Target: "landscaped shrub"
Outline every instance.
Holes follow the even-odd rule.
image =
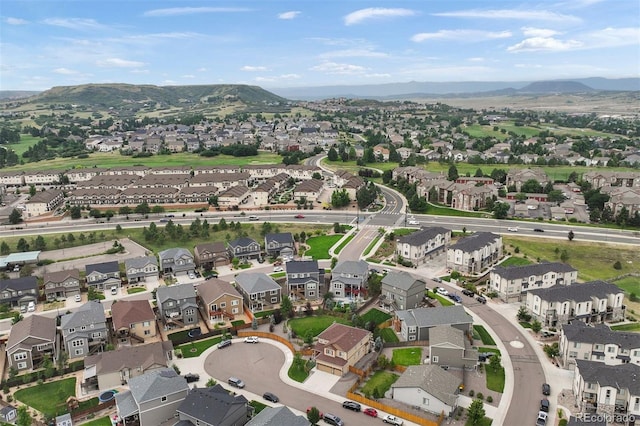
[[[487,396],[486,401],[489,403],[493,402],[493,400],[492,396],[488,395],[490,396]]]
[[[482,400],[484,399],[484,395],[480,392],[478,392],[476,396],[476,398]]]
[[[616,261],[613,265],[613,268],[617,270],[621,270],[622,268],[621,262],[620,261]]]

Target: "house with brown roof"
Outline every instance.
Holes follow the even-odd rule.
[[[212,269],[222,265],[226,265],[230,263],[230,256],[224,242],[213,242],[211,243],[205,243],[194,246],[194,259],[197,266],[206,269]]]
[[[215,278],[211,278],[198,285],[197,290],[201,304],[201,308],[204,308],[204,316],[213,324],[227,320],[233,320],[235,316],[243,313],[243,297],[233,285],[226,281]]]
[[[120,300],[113,303],[111,308],[113,328],[118,344],[131,345],[137,343],[143,343],[150,338],[154,338],[157,334],[156,319],[155,314],[148,300]]]
[[[28,370],[39,367],[45,358],[49,358],[53,361],[57,360],[58,349],[56,345],[56,319],[37,315],[31,315],[13,325],[6,346],[6,351],[9,367],[14,368],[19,371]]]
[[[44,291],[47,301],[52,301],[58,299],[65,299],[80,294],[80,274],[79,270],[74,268],[74,269],[51,272],[46,272],[44,275]]]
[[[366,330],[345,325],[338,323],[334,323],[318,335],[318,341],[314,347],[314,351],[316,362],[316,367],[321,371],[328,372],[335,375],[342,376],[349,372],[349,367],[354,365],[370,352],[371,346],[372,333]]]
[[[101,391],[117,388],[128,383],[129,379],[142,375],[151,371],[167,368],[172,357],[173,345],[171,341],[164,341],[149,344],[126,347],[122,347],[113,351],[108,351],[85,357],[84,362],[85,366],[82,385],[86,390],[97,389]]]
[[[247,186],[241,185],[231,187],[218,195],[218,206],[223,207],[230,208],[235,206],[239,206],[248,202],[248,201],[251,196],[251,192]]]
[[[46,213],[55,211],[58,207],[62,205],[64,200],[64,196],[62,191],[57,189],[49,189],[44,191],[38,192],[29,199],[25,204],[26,209],[24,216],[26,218],[30,218],[42,215]]]

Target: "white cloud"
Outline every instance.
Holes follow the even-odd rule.
[[[134,69],[130,71],[130,73],[135,74],[150,74],[150,70],[146,69]]]
[[[133,68],[140,67],[144,66],[144,63],[136,61],[131,61],[118,58],[107,58],[109,59],[101,60],[97,61],[97,65],[101,67],[108,67],[129,68]]]
[[[367,69],[357,65],[336,63],[334,62],[324,62],[316,66],[310,68],[310,70],[315,71],[324,72],[330,74],[361,74]]]
[[[511,31],[505,31],[495,32],[476,30],[442,30],[432,33],[419,33],[412,36],[410,41],[421,42],[428,40],[452,40],[476,42],[495,39],[508,38],[512,36]]]
[[[373,51],[368,49],[347,49],[343,50],[339,50],[335,51],[325,52],[319,55],[320,58],[327,58],[350,57],[360,57],[381,58],[389,56],[386,53]]]
[[[512,52],[548,51],[561,51],[574,50],[583,46],[583,43],[573,40],[562,41],[551,37],[531,37],[507,48],[507,51]]]
[[[28,21],[20,18],[8,17],[3,20],[9,25],[24,25],[29,23]]]
[[[90,29],[104,29],[108,28],[108,27],[99,23],[94,19],[74,18],[50,18],[43,21],[47,25],[62,27],[72,29],[83,29],[85,30]]]
[[[266,71],[267,69],[266,67],[262,66],[248,66],[248,65],[241,67],[242,72],[243,71],[251,72]]]
[[[358,10],[347,15],[344,18],[345,25],[351,25],[358,24],[370,19],[375,19],[395,17],[399,17],[412,16],[416,14],[414,10],[399,8],[367,8],[365,9]]]
[[[65,75],[73,75],[78,74],[78,72],[73,70],[62,67],[61,68],[57,68],[52,71],[55,73]]]
[[[191,32],[167,32],[165,33],[156,33],[133,35],[125,37],[126,40],[146,40],[169,39],[173,39],[180,40],[197,38],[203,36],[197,33]]]
[[[621,28],[606,28],[588,33],[585,37],[588,41],[586,44],[587,47],[592,48],[616,47],[630,45],[638,45],[640,38],[640,28],[636,27],[626,27]]]
[[[171,8],[155,9],[144,12],[143,16],[154,17],[161,17],[170,16],[187,15],[207,13],[227,13],[248,12],[253,9],[243,8],[219,7],[177,7],[175,8]]]
[[[484,62],[485,60],[485,58],[481,57],[473,57],[466,59],[471,62]]]
[[[530,27],[522,27],[521,29],[524,35],[528,37],[550,37],[561,34],[559,32],[551,29],[547,29]]]
[[[278,14],[278,18],[284,20],[289,20],[294,19],[300,15],[302,13],[299,11],[287,11],[289,12],[285,12]]]
[[[573,22],[580,21],[580,18],[570,15],[561,14],[549,11],[541,10],[496,9],[490,10],[476,10],[464,10],[452,12],[445,12],[432,14],[436,16],[468,18],[495,19],[524,20],[549,21],[558,22]]]

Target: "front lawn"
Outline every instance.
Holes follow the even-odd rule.
[[[309,250],[305,251],[305,256],[311,256],[314,260],[323,259],[330,259],[329,250],[332,247],[345,235],[342,234],[338,234],[334,235],[317,236],[306,239],[306,244],[310,246]]]
[[[368,311],[361,317],[365,322],[365,323],[370,321],[374,322],[377,326],[391,318],[391,315],[376,308],[373,308]]]
[[[492,419],[491,419],[487,417],[483,417],[481,420],[473,424],[469,418],[465,423],[465,426],[491,426],[492,424]]]
[[[429,290],[426,291],[427,295],[429,298],[438,300],[440,302],[441,306],[450,306],[455,305],[455,303],[449,299],[445,297],[433,292]]]
[[[293,362],[288,371],[288,376],[292,379],[298,382],[302,383],[308,378],[309,372],[313,366],[311,361],[307,361],[305,362],[301,362],[299,363]]]
[[[502,393],[504,389],[505,381],[505,372],[503,367],[501,366],[494,372],[490,365],[488,363],[485,367],[486,377],[486,384],[488,389],[497,392]]]
[[[388,327],[390,328],[384,328],[380,330],[380,335],[382,338],[383,342],[394,343],[399,342],[399,339],[397,335],[392,328]]]
[[[481,325],[474,325],[473,327],[480,337],[484,345],[491,345],[495,346],[496,344],[492,337],[490,335],[485,328]]]
[[[71,396],[75,396],[75,391],[76,377],[45,383],[40,385],[18,390],[14,394],[15,399],[41,412],[48,417],[55,417],[62,414],[68,413],[66,402],[67,398]]]
[[[95,419],[85,423],[82,423],[83,426],[112,426],[112,424],[109,416],[105,416],[97,419]]]
[[[306,336],[309,329],[314,337],[315,337],[335,322],[343,324],[350,325],[350,321],[339,317],[324,315],[314,316],[300,318],[295,318],[288,321],[289,328],[295,332],[297,336],[302,337]]]
[[[258,401],[252,400],[248,403],[254,408],[254,414],[256,414],[260,413],[263,409],[267,407],[268,406]]]
[[[485,347],[481,347],[477,349],[479,353],[486,353],[490,352],[494,353],[498,355],[502,355],[501,354],[500,350],[496,348]]]
[[[410,365],[420,365],[422,362],[422,349],[418,347],[410,347],[408,348],[394,349],[392,359],[395,365],[409,366]]]
[[[371,396],[375,398],[379,398],[384,397],[385,394],[395,382],[400,376],[388,371],[382,371],[378,371],[373,374],[362,388],[362,393],[365,395]]]
[[[197,357],[201,355],[205,351],[209,348],[218,343],[223,339],[223,336],[219,336],[211,338],[200,340],[195,342],[187,343],[178,346],[178,349],[180,349],[184,358],[188,358]]]
[[[146,291],[146,288],[142,287],[135,287],[127,289],[127,293],[130,294],[140,293]]]

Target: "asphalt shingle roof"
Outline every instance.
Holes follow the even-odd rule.
[[[403,236],[398,238],[398,242],[415,246],[421,245],[430,240],[434,238],[438,235],[445,235],[452,232],[451,230],[441,227],[430,227],[426,228],[422,228],[419,230],[408,235]]]
[[[88,276],[91,272],[110,273],[119,271],[119,266],[117,261],[111,261],[107,262],[86,265],[85,270]]]
[[[267,275],[263,273],[250,273],[240,272],[235,278],[236,283],[248,294],[264,292],[279,289],[281,289],[280,285]]]
[[[184,299],[195,298],[196,296],[195,290],[193,284],[180,284],[182,285],[162,286],[158,286],[156,293],[156,297],[158,304],[162,304],[165,300],[171,299],[175,300]]]
[[[464,309],[462,305],[427,308],[421,308],[406,310],[396,311],[396,316],[407,323],[409,326],[426,327],[432,327],[440,325],[451,325],[458,324],[473,323],[473,319]]]
[[[238,411],[242,411],[246,415],[248,401],[243,395],[232,395],[220,385],[216,384],[215,386],[206,388],[195,388],[190,391],[184,400],[180,405],[177,411],[199,420],[210,425],[217,425],[226,424],[227,418],[234,418],[238,415]]]
[[[173,369],[167,368],[152,371],[139,376],[133,377],[129,379],[129,387],[133,396],[138,404],[164,396],[188,390],[188,386],[185,378],[177,374]]]
[[[102,324],[106,323],[106,319],[104,309],[101,303],[97,301],[88,301],[74,312],[62,316],[61,319],[60,325],[62,329],[76,328],[82,326],[86,326],[92,324]]]
[[[581,302],[590,301],[592,297],[596,297],[600,299],[605,298],[609,295],[624,292],[620,288],[613,284],[603,281],[598,280],[585,283],[579,283],[567,286],[555,285],[551,287],[531,290],[528,293],[538,296],[543,300],[550,302],[555,302],[572,301]]]
[[[144,256],[140,257],[132,258],[125,260],[125,269],[135,268],[136,269],[142,268],[149,264],[153,265],[158,266],[158,262],[155,256]]]
[[[251,419],[245,426],[310,426],[311,424],[305,417],[296,415],[286,406],[278,406],[276,407],[267,407]]]
[[[562,332],[570,342],[576,342],[594,344],[615,344],[625,350],[640,348],[640,333],[616,331],[612,331],[607,325],[602,324],[598,324],[594,326],[589,326],[581,321],[573,321],[572,323],[563,325]]]
[[[469,236],[462,238],[448,248],[456,250],[461,250],[464,252],[471,252],[480,249],[488,244],[500,239],[500,236],[489,232],[477,232]]]
[[[527,278],[531,276],[542,276],[549,272],[563,273],[577,271],[576,269],[565,263],[553,262],[546,263],[542,263],[519,266],[514,266],[508,267],[498,266],[494,267],[493,272],[497,274],[501,277],[508,280]]]
[[[405,371],[392,386],[394,388],[408,388],[417,387],[427,392],[446,404],[452,406],[456,404],[459,386],[462,384],[462,380],[437,365],[416,365],[407,367]]]
[[[318,264],[317,260],[304,260],[302,261],[291,261],[286,263],[286,270],[287,274],[294,273],[318,273],[319,267],[318,269]]]
[[[617,389],[627,389],[631,395],[636,395],[640,394],[640,366],[630,363],[618,365],[607,365],[601,362],[582,360],[576,359],[577,369],[586,383],[598,383],[601,387],[606,386],[613,387]]]
[[[426,282],[421,279],[415,277],[408,273],[404,271],[390,271],[382,280],[382,284],[398,288],[402,290],[407,291],[411,289],[417,281],[422,283],[418,285],[420,285],[426,289]]]

